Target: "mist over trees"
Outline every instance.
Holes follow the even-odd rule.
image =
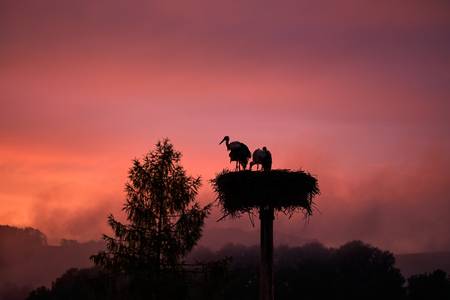
[[[450,279],[443,270],[413,276],[406,280],[395,266],[395,259],[392,253],[377,248],[359,241],[353,241],[336,248],[329,248],[319,243],[312,243],[298,247],[278,246],[275,252],[275,299],[324,299],[328,298],[341,299],[447,299],[450,294]],[[192,252],[187,259],[188,265],[195,264],[205,267],[196,270],[185,268],[182,276],[167,283],[179,294],[169,295],[163,299],[209,299],[213,300],[236,299],[258,299],[258,266],[259,260],[258,247],[229,244],[215,252],[201,246]],[[55,281],[51,289],[43,288],[37,289],[30,295],[29,300],[69,299],[144,299],[146,294],[136,294],[136,287],[122,275],[112,275],[98,268],[89,269],[71,269]]]
[[[408,278],[401,287],[396,266],[392,264],[392,254],[359,242],[352,242],[337,248],[329,248],[317,242],[299,247],[279,246],[275,251],[275,292],[278,299],[299,299],[294,296],[298,291],[304,299],[318,299],[318,295],[325,295],[333,291],[334,295],[367,293],[378,285],[383,285],[375,294],[390,290],[397,293],[403,289],[403,299],[449,299],[441,296],[448,295],[448,275],[442,271],[422,273]],[[30,299],[137,299],[129,295],[133,288],[129,286],[124,277],[116,277],[98,268],[84,268],[90,266],[88,257],[104,247],[104,242],[81,243],[65,240],[59,246],[49,246],[45,241],[45,235],[36,229],[22,229],[9,226],[0,226],[0,244],[2,248],[0,255],[0,272],[1,276],[0,291],[0,300],[21,300],[26,298],[32,289],[35,289]],[[189,299],[257,299],[259,253],[257,246],[248,246],[228,244],[216,251],[203,247],[196,247],[185,259],[188,264],[199,264],[200,268],[186,268],[184,289],[182,294]],[[347,285],[352,285],[356,279],[355,287],[350,290],[343,288]],[[442,264],[446,261],[434,261],[432,267]],[[407,262],[414,265],[418,263],[409,258]],[[361,274],[367,268],[372,271]],[[36,289],[40,285],[48,286]]]
[[[0,300],[16,300],[24,299],[34,287],[42,285],[50,286],[53,280],[62,275],[68,268],[85,268],[93,265],[89,260],[90,255],[104,247],[104,243],[100,241],[94,241],[83,243],[71,240],[61,240],[60,245],[48,245],[46,236],[39,230],[32,228],[21,228],[5,225],[0,225]]]

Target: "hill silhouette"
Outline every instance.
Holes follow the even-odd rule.
[[[441,269],[450,274],[450,251],[445,252],[429,252],[425,253],[403,254],[396,255],[396,263],[397,267],[401,269],[403,275],[406,277],[416,274],[428,272],[431,272],[437,269]]]
[[[14,300],[17,294],[27,294],[31,289],[41,285],[49,286],[55,278],[60,277],[68,268],[84,268],[89,267],[93,264],[89,261],[89,255],[103,248],[103,242],[95,241],[83,243],[72,240],[61,240],[60,245],[48,245],[46,236],[38,230],[33,228],[19,228],[6,225],[0,225],[0,299]]]

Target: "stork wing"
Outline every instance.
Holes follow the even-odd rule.
[[[234,142],[229,143],[229,147],[228,145],[230,151],[235,151],[239,150],[242,146],[243,144],[239,142],[236,141]]]

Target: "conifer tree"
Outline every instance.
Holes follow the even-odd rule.
[[[125,188],[126,194],[126,202],[123,209],[127,217],[127,224],[120,223],[112,214],[108,218],[108,222],[113,232],[114,236],[103,235],[106,242],[106,249],[91,257],[95,264],[104,268],[129,274],[143,274],[149,279],[159,279],[162,272],[179,270],[183,258],[195,245],[201,236],[204,221],[209,213],[210,205],[203,207],[195,200],[201,183],[200,177],[192,177],[187,175],[180,163],[181,153],[176,151],[168,139],[164,139],[156,144],[156,148],[145,155],[142,160],[134,159],[133,164],[129,171],[128,181]]]

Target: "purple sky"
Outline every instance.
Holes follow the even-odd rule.
[[[306,223],[299,217],[290,220],[280,215],[275,224],[279,242],[298,241],[316,238],[332,246],[356,238],[398,252],[450,249],[450,120],[450,2],[442,0],[362,1],[247,1],[240,3],[225,1],[14,1],[2,0],[0,6],[0,223],[35,226],[55,240],[60,238],[95,239],[107,230],[106,216],[110,211],[119,214],[124,199],[123,188],[131,159],[143,155],[159,138],[168,137],[184,155],[183,162],[189,173],[205,178],[199,199],[204,203],[214,199],[208,180],[229,164],[225,148],[217,145],[224,135],[246,143],[252,149],[265,145],[273,152],[275,168],[303,168],[318,175],[323,195],[316,200],[320,211]],[[222,227],[257,233],[246,219],[216,223],[216,211],[206,226],[207,233]],[[233,242],[233,235],[224,237],[224,242]]]

